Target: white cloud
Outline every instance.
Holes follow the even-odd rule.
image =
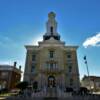
[[[83,43],[83,46],[86,48],[90,46],[100,46],[100,32],[95,35],[86,39]]]

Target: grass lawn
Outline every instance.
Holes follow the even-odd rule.
[[[3,96],[10,96],[12,94],[8,93],[2,93],[1,95],[0,93],[0,97]]]
[[[17,95],[17,93],[2,93],[1,95],[0,93],[0,97],[4,97]]]

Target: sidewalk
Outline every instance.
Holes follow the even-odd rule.
[[[0,100],[5,100],[7,98],[4,96],[0,96]]]

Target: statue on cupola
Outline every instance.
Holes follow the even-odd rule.
[[[50,12],[48,15],[48,20],[46,24],[46,32],[44,36],[43,37],[44,40],[47,40],[51,38],[52,37],[56,40],[60,40],[60,36],[57,32],[57,23],[55,19],[56,15],[54,12]]]

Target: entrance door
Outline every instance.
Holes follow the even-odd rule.
[[[55,77],[51,75],[51,76],[48,77],[48,87],[55,87]]]

